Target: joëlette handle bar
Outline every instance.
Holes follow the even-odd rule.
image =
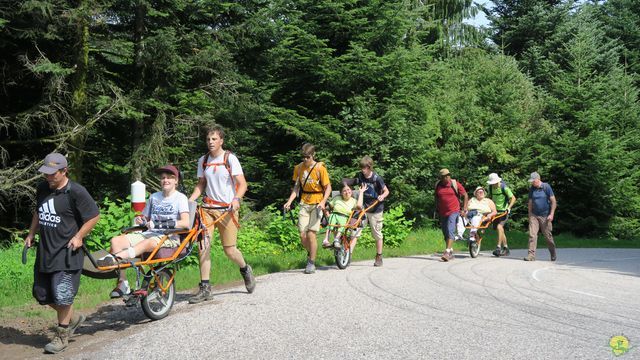
[[[505,216],[510,212],[506,211],[505,211],[495,216],[487,221],[487,219],[483,219],[480,226],[476,227],[469,226],[465,226],[465,228],[470,229],[484,229],[488,228],[489,225],[498,219]],[[484,225],[481,224],[485,223],[484,224]]]
[[[151,252],[146,259],[134,262],[125,262],[107,266],[98,267],[95,260],[86,249],[83,248],[88,256],[93,266],[100,271],[106,271],[119,270],[137,266],[147,266],[161,262],[174,261],[182,250],[187,244],[185,241],[192,243],[202,231],[207,231],[204,229],[196,229],[194,224],[194,228],[188,229],[168,229],[163,232],[165,236]],[[187,238],[179,245],[178,249],[170,258],[154,259],[156,254],[162,246],[168,235],[176,233],[186,234]],[[199,213],[199,220],[206,229],[210,228],[220,221],[226,216],[231,213],[227,211],[208,224],[204,224],[204,218],[201,213],[202,209],[224,210],[228,210],[228,207],[220,206],[199,206],[196,211]]]
[[[28,250],[31,248],[25,244],[23,248],[22,255],[22,264],[26,265],[27,262]],[[34,245],[33,243],[32,246]]]
[[[329,224],[326,226],[342,227],[354,229],[360,226],[362,219],[367,212],[374,207],[379,204],[379,200],[375,200],[370,206],[362,210],[361,210],[352,211],[345,225],[337,224]],[[357,211],[361,212],[360,213],[357,218],[356,222],[353,224],[349,224],[354,215]]]

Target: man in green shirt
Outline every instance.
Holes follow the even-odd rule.
[[[498,231],[498,240],[496,249],[493,253],[494,256],[508,256],[510,253],[507,243],[507,239],[505,234],[504,227],[507,221],[512,207],[516,203],[516,198],[513,194],[512,190],[502,180],[497,173],[491,173],[488,177],[488,191],[487,196],[494,202],[498,213],[496,219],[493,223],[493,227]]]

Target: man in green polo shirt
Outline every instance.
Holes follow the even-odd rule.
[[[496,219],[493,223],[493,228],[498,232],[498,240],[496,249],[493,253],[494,256],[508,256],[510,253],[507,243],[507,239],[505,234],[504,227],[508,219],[512,206],[516,203],[516,198],[513,194],[512,190],[502,180],[497,173],[491,173],[488,177],[488,188],[487,197],[491,199],[495,203],[496,209],[498,213]]]

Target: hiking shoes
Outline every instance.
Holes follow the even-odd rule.
[[[256,281],[254,276],[252,270],[251,266],[247,264],[246,267],[246,271],[239,270],[243,278],[247,292],[251,294],[254,290],[256,285]]]
[[[46,353],[56,354],[66,349],[68,345],[69,332],[70,328],[63,328],[59,326],[56,329],[54,337],[50,343],[46,344],[44,349]]]
[[[315,265],[313,261],[309,260],[307,263],[306,267],[304,271],[305,274],[311,274],[315,273],[316,269]]]
[[[501,248],[497,248],[492,252],[493,256],[500,257],[501,255]]]
[[[200,284],[199,287],[199,291],[189,299],[189,303],[192,304],[196,304],[205,301],[212,300],[213,296],[211,292],[211,288],[210,284]]]
[[[86,319],[86,318],[83,314],[78,314],[74,312],[74,313],[70,321],[69,326],[68,328],[69,332],[68,336],[70,337],[74,334],[77,329]]]
[[[383,265],[382,254],[377,254],[374,260],[374,262],[373,266],[376,267],[381,267]]]
[[[330,248],[332,246],[330,242],[328,241],[323,241],[322,243],[322,247],[326,249],[326,248]]]
[[[529,254],[522,260],[527,261],[535,261],[535,256],[531,254]]]
[[[446,249],[441,258],[442,261],[446,262],[454,259],[452,251],[446,251]]]
[[[500,256],[508,256],[510,255],[510,251],[508,247],[503,247],[500,253]]]

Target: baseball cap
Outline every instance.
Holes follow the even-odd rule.
[[[440,176],[445,176],[450,175],[450,173],[448,169],[444,168],[440,170],[439,173]]]
[[[64,155],[57,153],[51,153],[46,156],[44,160],[44,164],[38,169],[38,171],[45,174],[50,175],[54,174],[58,170],[66,168],[68,165],[66,157]]]
[[[499,177],[497,173],[492,173],[490,174],[489,174],[487,182],[488,185],[491,185],[499,183],[502,179]]]
[[[154,171],[159,174],[162,173],[168,173],[173,174],[178,180],[179,176],[179,172],[177,168],[173,165],[166,165],[166,166],[159,168],[158,168]]]
[[[533,182],[535,180],[540,179],[540,174],[536,172],[532,172],[530,176],[530,180],[529,178],[528,182]]]

